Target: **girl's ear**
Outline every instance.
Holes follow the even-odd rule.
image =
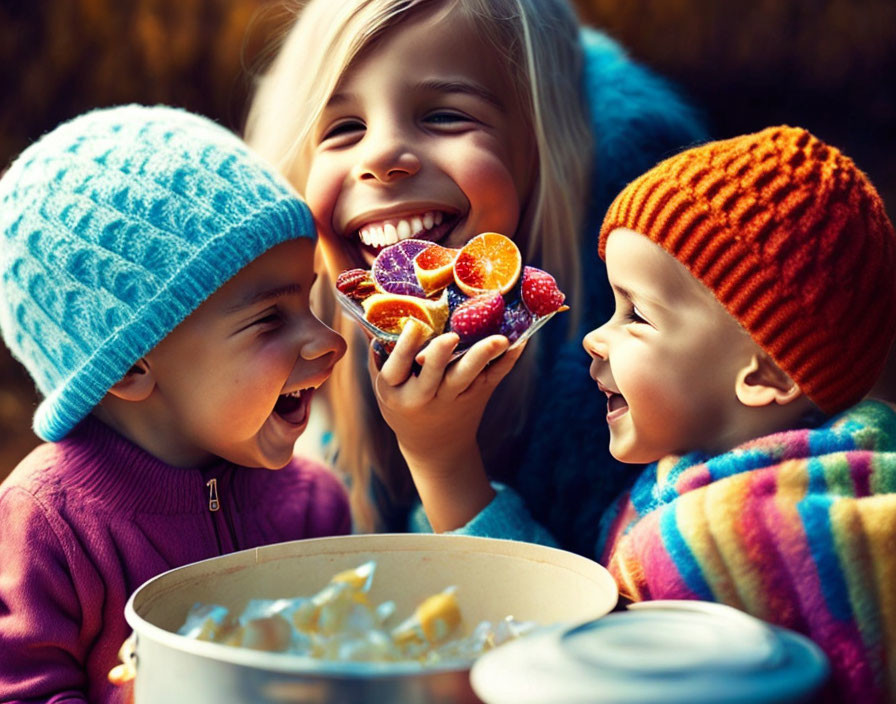
[[[800,389],[786,373],[764,352],[759,351],[753,354],[749,363],[743,367],[737,375],[735,391],[739,401],[748,407],[763,407],[774,403],[781,405],[790,403],[803,395]]]
[[[117,398],[128,401],[143,401],[151,394],[155,386],[154,376],[145,358],[140,358],[131,368],[122,379],[111,387],[108,392]]]

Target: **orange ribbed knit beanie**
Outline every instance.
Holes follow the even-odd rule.
[[[604,259],[607,237],[615,228],[627,228],[649,237],[684,264],[707,287],[751,336],[823,411],[833,413],[853,405],[871,389],[883,367],[896,330],[896,236],[881,199],[871,183],[849,158],[803,129],[781,126],[696,147],[669,158],[628,185],[611,204],[600,231],[599,254]]]

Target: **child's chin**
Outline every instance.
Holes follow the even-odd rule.
[[[629,459],[629,454],[622,452],[613,452],[611,449],[611,455],[618,461],[623,463],[632,464],[638,464],[639,462],[633,459]]]
[[[610,454],[618,461],[625,463],[633,462],[627,458],[631,455],[631,448],[626,446],[622,443],[617,441],[613,438],[611,432],[611,439],[609,445]]]
[[[659,458],[636,447],[626,446],[621,443],[616,443],[611,439],[609,447],[610,453],[617,461],[628,464],[649,464],[658,460]]]
[[[279,459],[273,460],[267,459],[264,463],[260,468],[274,471],[282,469],[288,465],[294,455],[290,454],[289,456],[284,459]]]
[[[251,457],[245,457],[239,458],[235,457],[225,458],[235,464],[250,468],[276,471],[282,469],[289,464],[293,457],[293,452],[285,452],[282,456],[278,454],[272,456],[267,454],[260,456],[256,454]]]

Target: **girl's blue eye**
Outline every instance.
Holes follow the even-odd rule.
[[[466,116],[455,112],[442,111],[432,113],[426,116],[425,121],[431,124],[452,126],[457,124],[469,122],[471,120]]]
[[[364,130],[364,124],[358,121],[351,120],[338,123],[327,130],[323,135],[322,140],[326,140],[348,135],[356,133]]]

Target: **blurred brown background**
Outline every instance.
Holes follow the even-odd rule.
[[[632,55],[675,82],[705,114],[713,137],[721,138],[779,123],[802,125],[848,153],[880,189],[892,217],[896,209],[896,2],[883,0],[575,0],[582,19],[619,39]],[[281,0],[19,0],[0,1],[0,171],[31,141],[62,121],[93,107],[131,102],[175,104],[209,116],[238,131],[244,120],[252,73],[266,62],[291,13]],[[0,350],[0,480],[39,441],[30,433],[30,420],[38,398],[28,377],[3,346]]]

